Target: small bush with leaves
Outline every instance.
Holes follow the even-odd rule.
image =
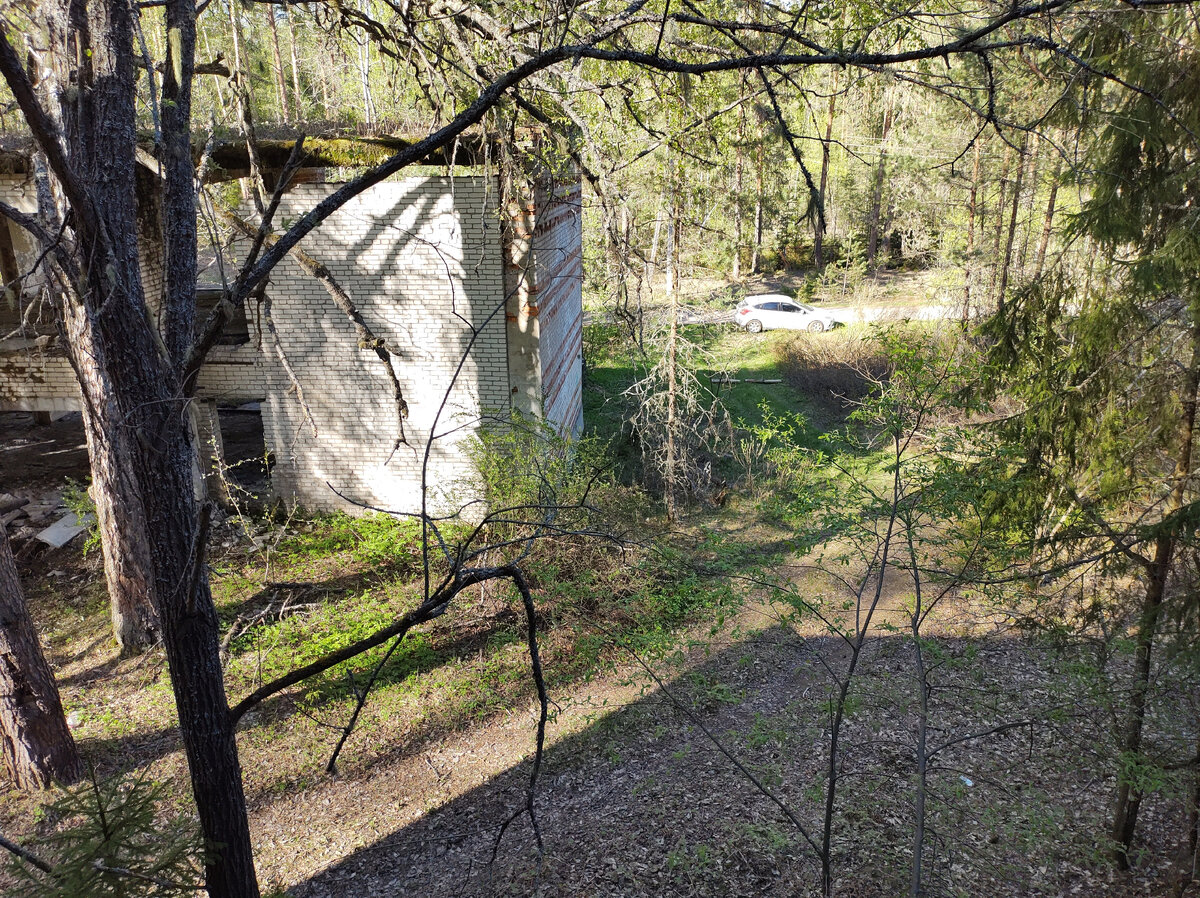
[[[597,486],[599,474],[610,467],[605,447],[591,439],[571,440],[559,436],[548,422],[514,413],[503,426],[486,430],[469,446],[468,451],[483,484],[483,497],[493,513],[499,513],[499,521],[518,529],[541,520],[547,508],[572,506],[586,501],[590,491]]]
[[[100,547],[101,541],[99,526],[95,518],[95,504],[89,491],[90,484],[67,478],[62,491],[62,502],[81,519],[87,515],[91,515],[93,520],[83,547],[83,551],[86,556]]]
[[[54,831],[30,847],[31,852],[51,866],[51,874],[16,858],[10,865],[22,885],[20,894],[28,898],[131,898],[194,895],[202,888],[203,853],[200,836],[191,823],[177,819],[164,820],[159,807],[161,787],[140,776],[86,782],[67,791],[47,808],[47,818],[60,822]]]

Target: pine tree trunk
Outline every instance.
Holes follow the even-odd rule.
[[[52,63],[39,84],[42,110],[54,110],[58,133],[36,133],[73,219],[75,267],[61,272],[74,294],[62,299],[67,351],[79,378],[98,478],[117,482],[115,529],[121,529],[127,501],[142,510],[136,531],[145,533],[154,596],[197,810],[205,841],[216,848],[206,862],[206,884],[210,898],[259,898],[242,781],[220,663],[218,622],[205,570],[206,519],[193,491],[196,456],[182,375],[195,314],[196,204],[190,128],[196,9],[191,0],[165,0],[165,25],[171,35],[163,68],[161,217],[165,267],[161,334],[157,332],[139,265],[137,118],[131,7],[122,0],[95,0],[84,7],[72,0],[39,3],[52,41],[44,57]],[[21,61],[7,44],[0,46],[0,63],[10,87],[20,83]],[[19,99],[28,111],[36,101],[24,93]]]
[[[674,195],[672,225],[670,233],[673,281],[677,292],[681,287],[683,267],[681,257],[682,231],[682,221],[683,209],[680,197],[680,190],[677,185]]]
[[[195,455],[184,392],[175,369],[166,363],[137,299],[140,290],[135,267],[123,270],[111,293],[107,279],[95,277],[90,292],[108,307],[105,317],[81,316],[70,348],[77,365],[84,356],[91,359],[102,376],[81,382],[85,403],[96,409],[93,427],[107,437],[127,429],[139,438],[109,441],[117,470],[128,472],[145,512],[155,599],[201,828],[207,841],[223,847],[212,855],[206,867],[206,881],[211,898],[257,898],[258,893],[234,730],[229,716],[219,656],[219,627],[207,579],[204,557],[206,529],[192,489]],[[108,233],[116,232],[117,215],[110,211]]]
[[[1056,163],[1051,179],[1051,187],[1047,202],[1042,231],[1037,253],[1033,275],[1034,280],[1040,277],[1043,271],[1049,244],[1053,229],[1053,223],[1062,162],[1060,158]]]
[[[883,189],[885,178],[888,141],[894,118],[894,94],[889,90],[884,113],[879,155],[876,168],[870,207],[868,214],[868,241],[866,259],[867,271],[875,271],[878,248]]]
[[[964,322],[969,321],[971,309],[971,285],[973,274],[973,257],[975,248],[977,204],[980,168],[980,147],[977,139],[974,150],[973,170],[969,195],[968,212],[968,223],[964,277],[963,302],[963,311],[962,318]]]
[[[680,271],[680,261],[679,257],[681,218],[682,214],[680,198],[680,190],[678,165],[672,154],[668,159],[667,185],[668,195],[667,199],[668,213],[666,240],[665,291],[671,297],[679,289]]]
[[[231,29],[231,37],[234,53],[233,70],[239,79],[246,79],[244,86],[245,91],[249,89],[249,77],[248,68],[244,63],[242,56],[242,47],[244,39],[240,15],[240,5],[236,3],[230,3],[229,10]]]
[[[756,199],[754,219],[754,237],[750,265],[750,274],[758,274],[764,226],[764,155],[760,144],[756,170]]]
[[[328,119],[333,119],[333,113],[331,109],[331,100],[329,86],[329,73],[323,65],[319,71],[319,79],[321,90],[323,115]],[[330,62],[332,67],[332,54],[330,54]]]
[[[275,81],[278,100],[281,115],[284,122],[290,122],[292,118],[288,101],[282,57],[275,14],[275,5],[269,3],[264,6],[271,35],[273,53]]]
[[[229,114],[229,104],[226,98],[226,91],[225,79],[215,77],[214,82],[215,92],[221,111],[221,121],[228,120]],[[207,29],[203,34],[204,48],[205,56],[210,59],[215,58],[210,45]]]
[[[739,120],[735,146],[735,168],[733,198],[734,236],[734,248],[732,264],[732,279],[736,282],[741,280],[741,252],[744,242],[743,221],[744,213],[743,204],[746,115],[744,94],[745,80],[744,74],[739,82],[743,93],[739,107]]]
[[[658,269],[659,248],[662,226],[662,219],[661,210],[656,210],[650,253],[648,262],[652,273]]]
[[[822,144],[822,152],[818,199],[820,211],[815,223],[814,244],[814,266],[818,272],[823,271],[826,264],[824,250],[824,239],[827,231],[826,206],[827,189],[830,161],[832,136],[836,110],[837,86],[837,77],[835,73],[832,80],[824,138]]]
[[[678,306],[676,297],[672,293],[669,309],[669,325],[667,341],[667,411],[666,434],[666,456],[664,468],[664,496],[668,521],[675,522],[677,518],[676,496],[677,492],[677,450],[675,438],[677,395],[676,357]]]
[[[299,121],[305,121],[305,104],[301,88],[296,47],[297,39],[297,30],[291,13],[284,7],[288,28],[291,74],[296,112],[296,116]]]
[[[1037,197],[1040,168],[1040,142],[1035,141],[1029,154],[1026,195],[1025,225],[1022,229],[1019,252],[1017,254],[1017,269],[1023,276],[1028,269],[1028,257],[1031,240],[1030,230],[1033,219],[1033,212]]]
[[[53,674],[43,654],[36,630],[25,603],[6,529],[0,524],[0,757],[18,788],[29,790],[46,788],[53,784],[74,782],[82,772],[75,742],[66,722]]]
[[[370,42],[365,36],[357,37],[359,74],[360,85],[363,97],[363,111],[365,123],[368,128],[373,128],[376,122],[376,116],[370,80]]]
[[[134,436],[121,429],[109,429],[107,417],[92,405],[85,403],[83,417],[92,477],[91,489],[100,535],[105,578],[110,600],[110,613],[113,636],[124,655],[145,650],[158,642],[161,631],[154,603],[149,538],[136,482],[127,466],[128,449],[117,444]],[[104,375],[89,356],[76,359],[76,372],[86,396],[102,394]],[[64,322],[69,341],[78,337],[78,306],[71,310],[64,301]]]
[[[1009,156],[1006,152],[999,180],[999,195],[995,208],[995,224],[993,242],[991,254],[992,258],[991,275],[988,294],[990,300],[995,300],[1000,274],[1000,268],[999,264],[1004,227],[1004,219],[1003,210],[1006,205],[1008,182],[1008,177],[1011,161]]]
[[[1020,202],[1022,194],[1026,149],[1024,142],[1018,153],[1016,164],[1016,173],[1011,196],[1011,210],[1004,250],[1003,258],[1001,262],[999,285],[997,295],[997,310],[1002,312],[1004,308],[1007,288],[1012,260]]]
[[[1154,555],[1145,573],[1147,580],[1135,641],[1134,681],[1119,743],[1123,758],[1131,760],[1138,758],[1141,753],[1148,698],[1152,680],[1152,653],[1176,544],[1175,531],[1167,530],[1156,539]],[[1200,319],[1192,323],[1190,364],[1185,372],[1180,397],[1182,405],[1171,485],[1162,513],[1164,519],[1177,514],[1184,505],[1187,483],[1192,471],[1197,403],[1197,393],[1200,388]],[[1121,869],[1127,869],[1143,793],[1125,777],[1121,777],[1117,791],[1110,834],[1115,847],[1114,860]]]
[[[677,225],[675,217],[675,207],[673,201],[669,205],[670,212],[667,224],[664,278],[664,289],[667,295],[673,297],[676,289],[676,279],[677,265],[675,257],[675,248],[677,243],[675,237]]]

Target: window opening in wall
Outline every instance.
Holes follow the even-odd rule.
[[[44,301],[37,287],[37,279],[21,269],[19,251],[25,249],[15,236],[10,222],[0,217],[0,338],[12,334],[27,339],[56,334],[56,328],[50,303]]]
[[[250,330],[244,304],[234,310],[232,318],[227,323],[216,345],[242,345],[250,341]],[[197,331],[201,328],[219,303],[223,292],[220,288],[198,288],[196,292],[196,323]]]
[[[3,279],[4,286],[19,295],[20,291],[20,286],[17,282],[21,276],[9,221],[4,219],[0,221],[0,275]]]
[[[218,412],[224,458],[225,475],[234,502],[246,502],[253,506],[259,503],[267,504],[270,484],[269,475],[272,462],[267,453],[260,402],[251,402],[235,407],[220,407]]]

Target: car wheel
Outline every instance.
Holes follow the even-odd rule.
[[[809,323],[807,330],[811,333],[818,334],[825,331],[825,324],[820,320],[814,320]]]
[[[753,319],[748,322],[745,329],[750,333],[759,333],[764,329],[761,320]]]

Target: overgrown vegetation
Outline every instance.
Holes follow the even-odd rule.
[[[150,782],[142,775],[88,781],[65,791],[44,808],[46,834],[31,843],[29,858],[12,858],[8,866],[26,898],[78,898],[85,895],[100,898],[131,898],[192,895],[202,887],[202,844],[193,824],[185,819],[164,819],[161,810],[162,786]]]
[[[319,859],[316,838],[272,832],[258,844],[288,886],[321,872],[343,891],[371,846],[416,861],[380,863],[365,891],[409,891],[394,871],[418,869],[444,893],[840,894],[861,887],[889,895],[1191,894],[1200,844],[1196,415],[1200,380],[1200,110],[1194,10],[1189,4],[1056,3],[974,9],[652,3],[513,10],[484,4],[263,4],[264,39],[249,36],[252,6],[170,1],[126,4],[17,4],[0,16],[0,69],[41,155],[39,215],[2,210],[39,249],[53,291],[18,313],[18,326],[53,324],[78,371],[111,357],[125,364],[82,379],[97,473],[124,502],[105,536],[150,536],[145,570],[107,544],[111,584],[153,579],[173,683],[157,650],[137,660],[107,656],[103,603],[90,571],[65,553],[33,588],[86,756],[102,774],[150,770],[168,789],[103,777],[31,817],[34,798],[8,797],[0,824],[46,835],[20,871],[53,895],[195,891],[199,862],[219,898],[258,894],[242,784],[260,816],[320,813],[358,829]],[[236,148],[276,153],[296,143],[255,140],[255,123],[337,117],[333,131],[419,130],[453,158],[461,138],[505,155],[528,142],[546,168],[574,167],[586,180],[586,439],[569,445],[532,418],[503,421],[469,448],[478,481],[435,488],[465,501],[458,519],[419,514],[228,522],[195,500],[187,399],[195,381],[193,144],[200,110],[244,123]],[[827,304],[870,305],[899,292],[913,324],[749,336],[719,320],[737,298],[769,290]],[[168,296],[145,295],[131,205],[138,165],[166,177]],[[309,145],[352,176],[387,177],[403,169],[403,139],[353,147],[334,138]],[[213,841],[203,853],[187,826],[154,840],[167,809],[189,810],[176,721],[186,740],[197,807]],[[402,433],[407,410],[393,365],[411,364],[353,316],[359,341],[385,364]],[[215,321],[262,294],[271,266],[234,274]],[[466,732],[502,742],[495,758],[462,773]],[[580,739],[546,747],[547,723],[583,708]],[[193,30],[218,79],[190,83]],[[153,129],[153,152],[91,126],[115,121],[122,136]],[[6,299],[23,274],[0,246]],[[298,242],[318,215],[275,223]],[[456,867],[442,861],[472,839],[487,844]],[[69,484],[67,503],[82,511],[87,492]],[[228,550],[203,563],[216,530]],[[688,274],[709,282],[683,297]]]

